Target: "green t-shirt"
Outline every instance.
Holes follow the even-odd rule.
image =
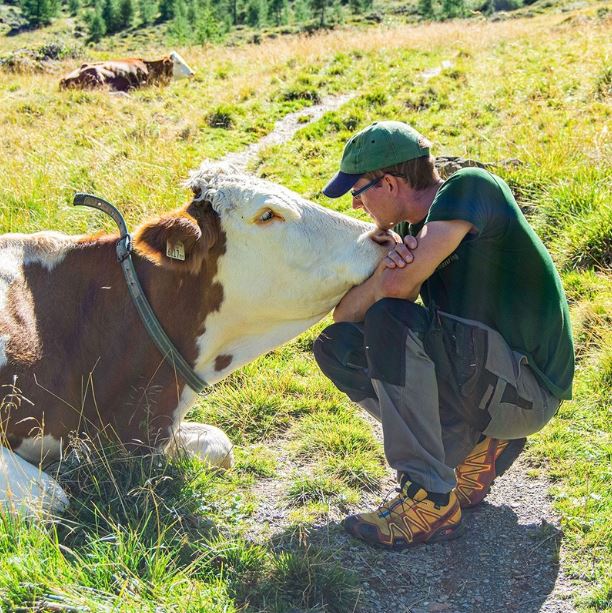
[[[472,223],[477,233],[468,234],[454,252],[442,262],[421,288],[421,296],[427,306],[433,301],[440,310],[461,317],[479,321],[499,331],[512,349],[526,355],[531,367],[542,382],[559,399],[571,399],[574,368],[574,351],[568,307],[560,279],[548,252],[521,212],[507,184],[500,178],[482,169],[468,168],[457,172],[440,187],[424,222],[461,219]],[[401,223],[400,232],[417,234],[423,224],[408,227]]]

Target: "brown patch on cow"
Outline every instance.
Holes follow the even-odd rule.
[[[223,370],[228,367],[231,363],[233,359],[233,355],[222,354],[215,357],[215,371],[219,372]]]
[[[108,235],[101,238],[77,238],[66,250],[63,259],[50,270],[40,261],[32,261],[23,267],[23,283],[11,290],[11,309],[2,310],[3,323],[8,319],[11,334],[22,323],[25,331],[15,337],[9,362],[0,368],[0,397],[15,381],[25,401],[1,415],[7,441],[16,448],[38,424],[44,424],[43,433],[66,441],[70,432],[75,431],[117,439],[130,446],[135,441],[160,447],[167,439],[185,383],[165,360],[149,337],[130,298],[115,252],[117,237]],[[204,333],[208,314],[218,310],[223,300],[223,287],[214,280],[217,273],[218,260],[225,252],[226,238],[221,229],[219,219],[210,206],[196,207],[192,215],[190,204],[177,212],[178,228],[192,235],[191,262],[151,261],[152,244],[144,241],[162,235],[176,226],[168,221],[171,215],[146,224],[139,230],[133,261],[144,291],[163,328],[187,362],[193,365],[198,357],[197,339]]]
[[[33,365],[41,357],[41,349],[37,329],[32,296],[26,284],[20,279],[13,282],[8,289],[6,306],[4,312],[0,312],[0,335],[9,337],[6,346],[6,354],[9,362]]]
[[[60,89],[95,89],[107,86],[116,91],[126,91],[146,85],[158,84],[166,85],[171,81],[173,72],[173,62],[170,56],[165,56],[159,60],[148,61],[141,58],[127,58],[102,62],[87,63],[83,64],[60,81]]]

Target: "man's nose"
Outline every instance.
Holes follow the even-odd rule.
[[[352,201],[352,208],[356,210],[358,209],[362,209],[363,207],[363,205],[360,198],[354,198],[353,196]]]

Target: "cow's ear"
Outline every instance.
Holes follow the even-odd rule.
[[[200,270],[207,251],[206,241],[198,224],[190,214],[182,213],[163,216],[138,228],[134,236],[134,246],[138,253],[158,265],[178,270],[191,272],[197,274]]]

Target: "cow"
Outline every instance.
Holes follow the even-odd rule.
[[[130,58],[83,64],[60,81],[60,89],[96,89],[108,86],[113,91],[124,92],[147,85],[159,84],[166,85],[172,80],[192,77],[194,72],[177,52],[174,51],[169,55],[157,60],[150,61],[139,58]]]
[[[66,501],[54,480],[43,472],[33,481],[34,470],[59,459],[71,434],[84,432],[120,442],[128,448],[142,444],[160,449],[171,448],[174,440],[215,456],[212,463],[219,463],[221,452],[210,447],[218,437],[182,420],[198,396],[149,338],[130,297],[115,252],[118,235],[68,235],[52,231],[0,235],[0,409],[3,439],[0,456],[0,500],[10,497],[13,505],[62,506]],[[391,234],[313,203],[285,188],[221,164],[204,163],[187,181],[194,195],[187,205],[139,225],[132,237],[134,266],[146,297],[173,344],[199,377],[212,385],[244,364],[301,333],[325,316],[350,288],[369,277],[393,241]]]

